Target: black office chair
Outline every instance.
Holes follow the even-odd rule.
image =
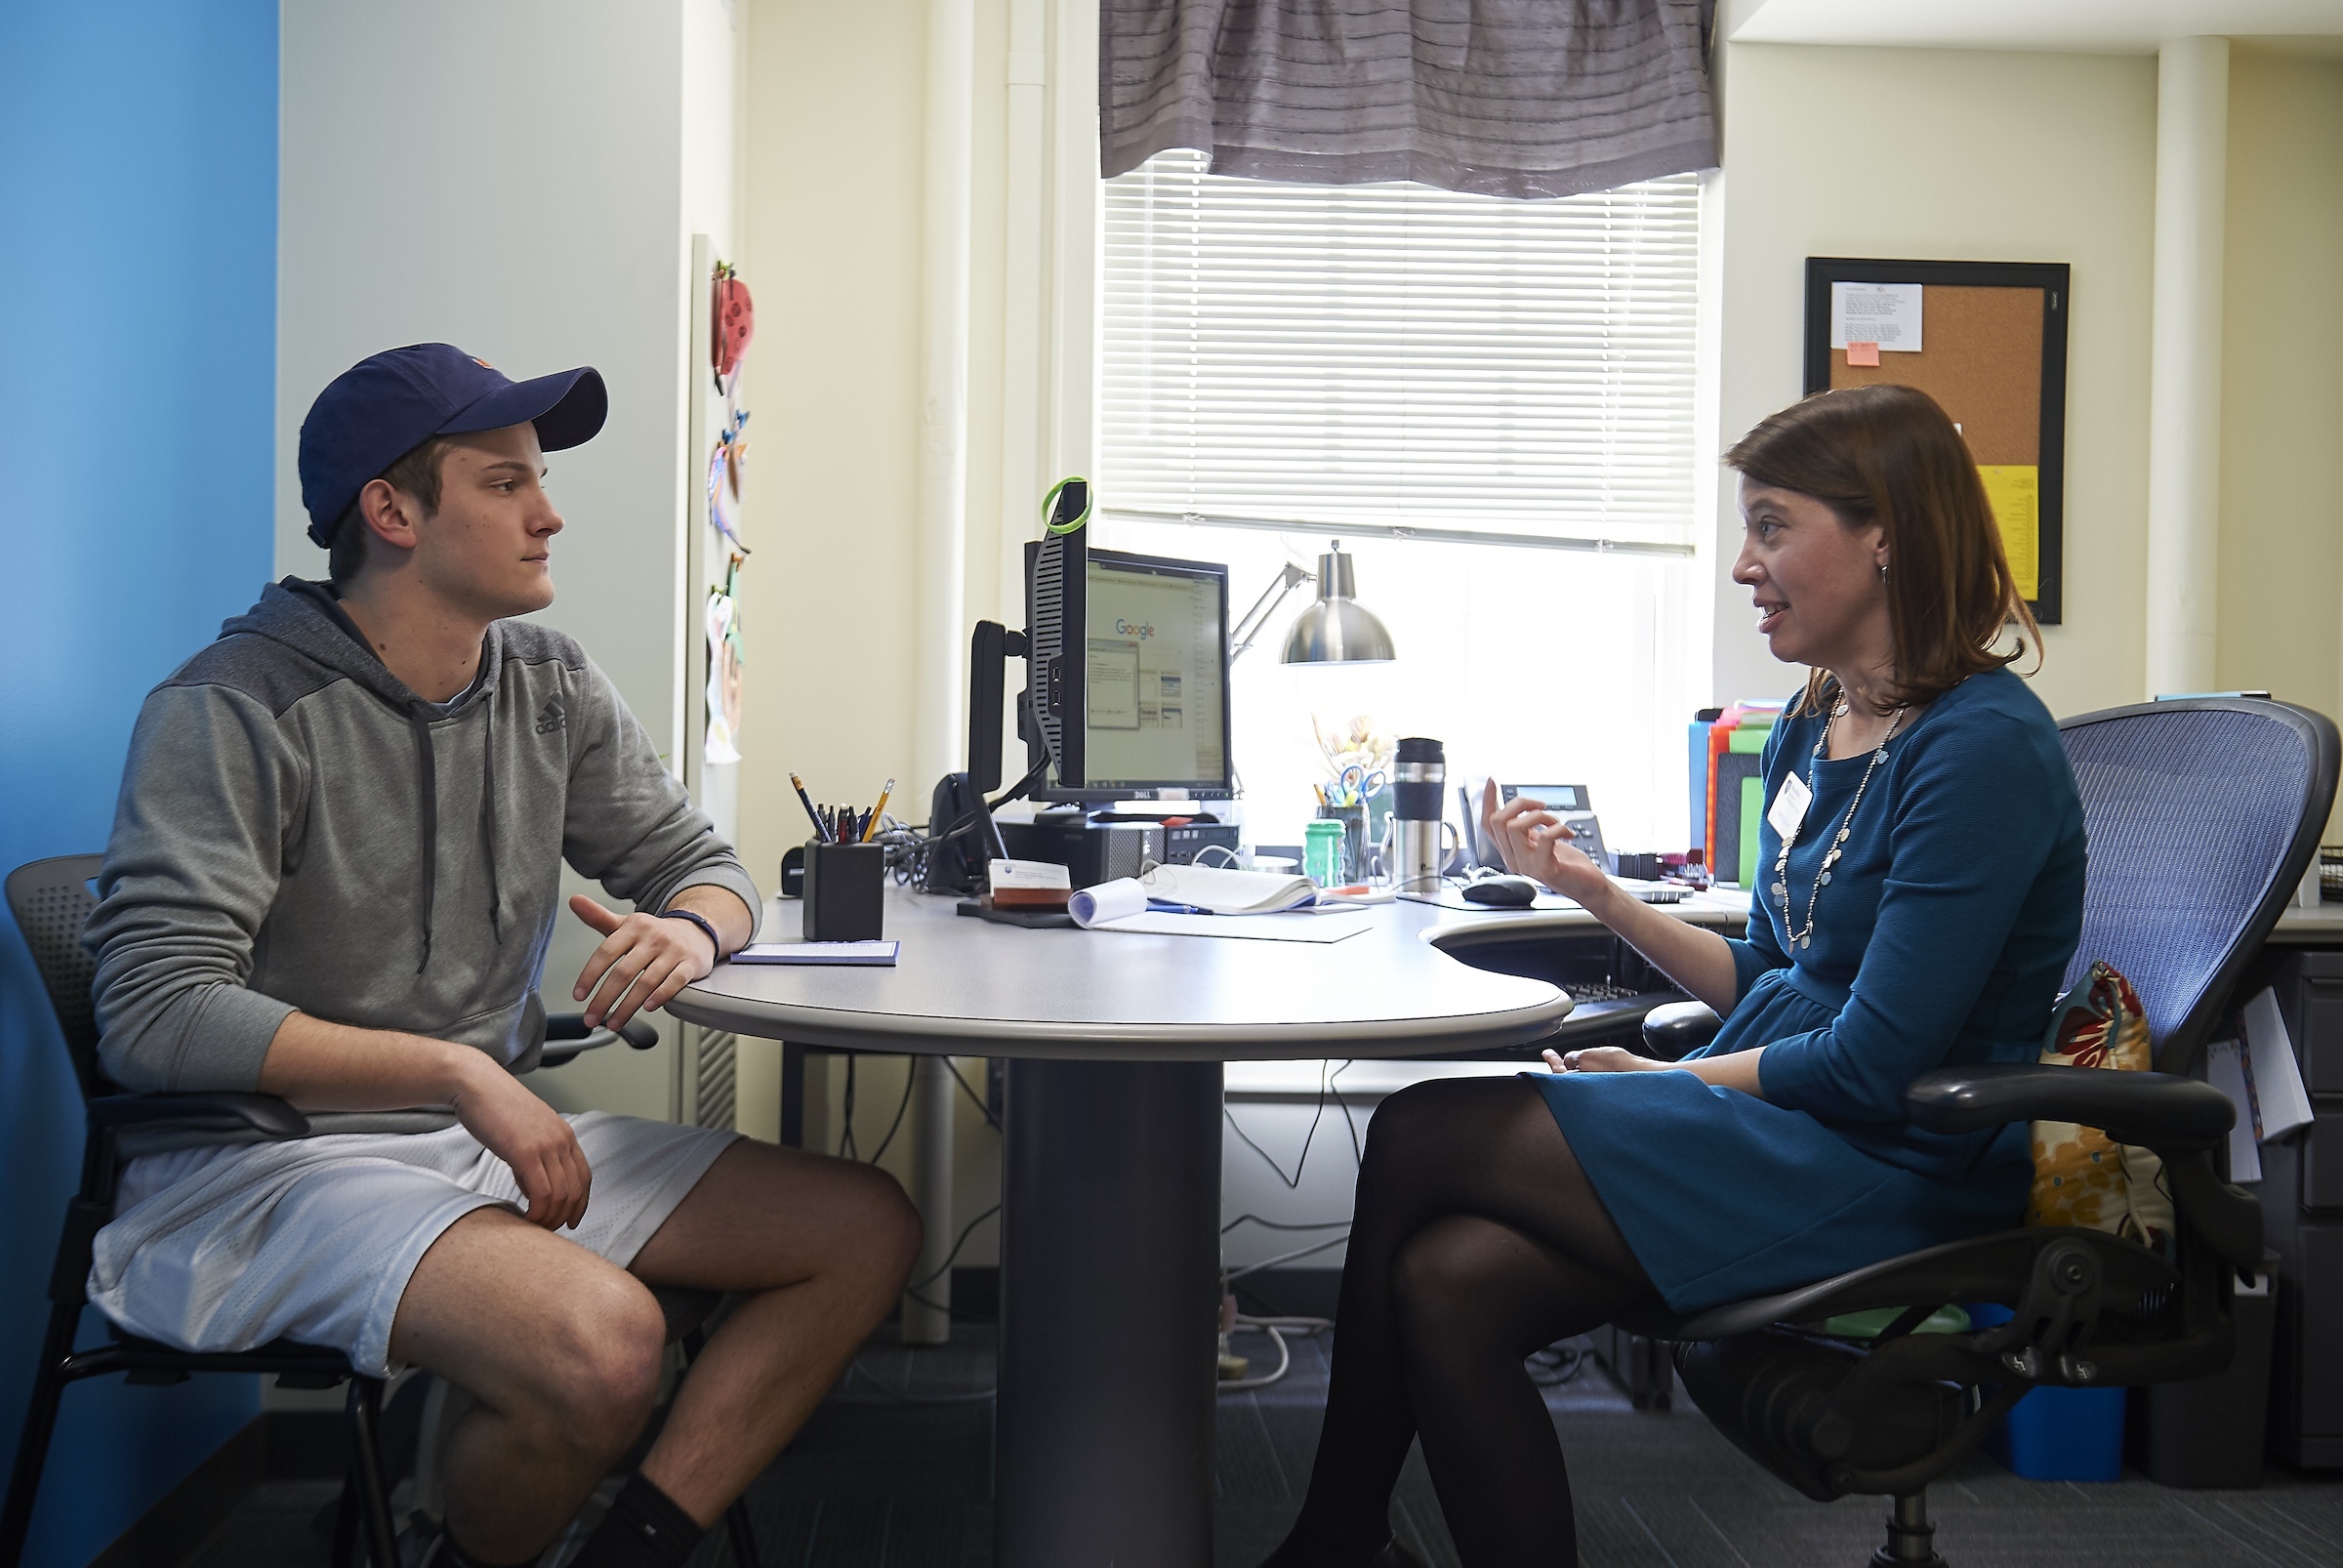
[[[283,1140],[308,1135],[308,1120],[280,1098],[256,1093],[129,1093],[107,1080],[100,1062],[92,982],[97,962],[82,941],[101,856],[73,855],[29,862],[8,874],[4,890],[52,1004],[85,1100],[87,1129],[80,1188],[69,1203],[48,1289],[52,1311],[0,1521],[0,1568],[18,1568],[62,1394],[68,1382],[120,1372],[133,1383],[169,1384],[198,1373],[274,1374],[283,1387],[325,1388],[348,1382],[349,1473],[336,1524],[335,1564],[347,1563],[362,1533],[371,1568],[399,1568],[379,1432],[383,1382],[357,1373],[341,1351],[281,1339],[243,1352],[192,1353],[112,1329],[109,1341],[82,1350],[74,1349],[96,1235],[111,1217],[123,1165],[166,1136],[201,1131]],[[637,1050],[656,1045],[657,1031],[637,1017],[621,1032],[588,1028],[579,1014],[551,1016],[540,1066],[558,1066],[622,1038]],[[698,1352],[703,1328],[721,1303],[714,1291],[656,1290],[672,1341],[681,1341],[688,1358]],[[737,1504],[727,1519],[735,1557],[744,1568],[757,1564],[745,1515]]]
[[[2020,1228],[1926,1250],[1776,1295],[1682,1314],[1652,1311],[1621,1327],[1678,1342],[1676,1364],[1689,1393],[1722,1432],[1775,1474],[1818,1502],[1859,1492],[1895,1500],[1875,1565],[1942,1565],[1926,1511],[1925,1487],[1977,1443],[2035,1385],[2138,1385],[2193,1380],[2221,1372],[2232,1355],[2231,1295],[2239,1273],[2262,1268],[2263,1235],[2258,1201],[2219,1174],[2234,1110],[2222,1093],[2190,1077],[2208,1036],[2232,1011],[2234,987],[2271,931],[2314,856],[2337,786],[2338,730],[2325,717],[2283,703],[2243,699],[2190,699],[2109,710],[2065,721],[2061,733],[2080,790],[2089,846],[2083,931],[2068,983],[2099,958],[2132,979],[2149,1014],[2157,1071],[2141,1073],[2013,1064],[1943,1069],[1920,1076],[1907,1093],[1913,1121],[1948,1134],[2039,1119],[2077,1122],[2161,1156],[2178,1214],[2174,1260],[2097,1229]],[[1649,1050],[1671,1060],[1716,1032],[1716,1014],[1694,1003],[1658,1011],[1646,1024]],[[1994,1301],[2015,1310],[2010,1323],[1960,1334],[1913,1334],[1940,1305]],[[1825,1319],[1875,1308],[1903,1309],[1876,1341],[1859,1341],[1823,1333]]]

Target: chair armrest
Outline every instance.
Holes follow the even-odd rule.
[[[307,1117],[278,1096],[250,1093],[123,1093],[97,1097],[87,1103],[88,1124],[94,1129],[139,1128],[150,1131],[250,1131],[271,1140],[305,1137],[311,1131]]]
[[[1709,1007],[1696,1001],[1664,1004],[1653,1009],[1643,1020],[1642,1035],[1646,1055],[1656,1060],[1678,1061],[1692,1051],[1709,1043],[1721,1029],[1723,1019]]]
[[[2099,1129],[2117,1141],[2167,1150],[2207,1146],[2226,1135],[2236,1117],[2230,1100],[2210,1084],[2166,1073],[2008,1063],[1984,1063],[1933,1071],[1914,1080],[1907,1092],[1907,1105],[1913,1121],[1934,1133],[1961,1133],[2016,1121],[2065,1121]]]
[[[559,1067],[586,1052],[623,1041],[635,1050],[649,1050],[657,1045],[659,1038],[656,1028],[638,1015],[617,1030],[601,1027],[589,1027],[580,1013],[548,1014],[546,1040],[538,1064],[541,1068]]]

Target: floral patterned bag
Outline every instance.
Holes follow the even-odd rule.
[[[2102,1131],[2065,1122],[2035,1121],[2031,1130],[2035,1175],[2025,1222],[2031,1226],[2077,1226],[2108,1231],[2168,1256],[2175,1221],[2158,1156],[2143,1147],[2117,1144]],[[2044,1065],[2119,1070],[2148,1070],[2151,1065],[2150,1033],[2143,1007],[2131,983],[2112,966],[2094,960],[2084,980],[2056,1003],[2039,1060]]]

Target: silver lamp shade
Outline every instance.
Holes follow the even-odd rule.
[[[1352,557],[1336,543],[1333,549],[1319,557],[1316,599],[1298,614],[1287,638],[1282,656],[1283,663],[1332,663],[1387,662],[1396,657],[1391,637],[1379,619],[1356,601]]]

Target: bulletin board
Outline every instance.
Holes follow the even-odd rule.
[[[2070,269],[2069,265],[1895,261],[1809,257],[1806,264],[1804,386],[1806,392],[1882,383],[1911,386],[1934,396],[1960,429],[1984,478],[2011,565],[2037,622],[2058,625],[2062,609],[2065,403]],[[1889,341],[1854,352],[1833,346],[1833,284],[1918,285],[1921,332],[1918,351],[1900,351]]]

